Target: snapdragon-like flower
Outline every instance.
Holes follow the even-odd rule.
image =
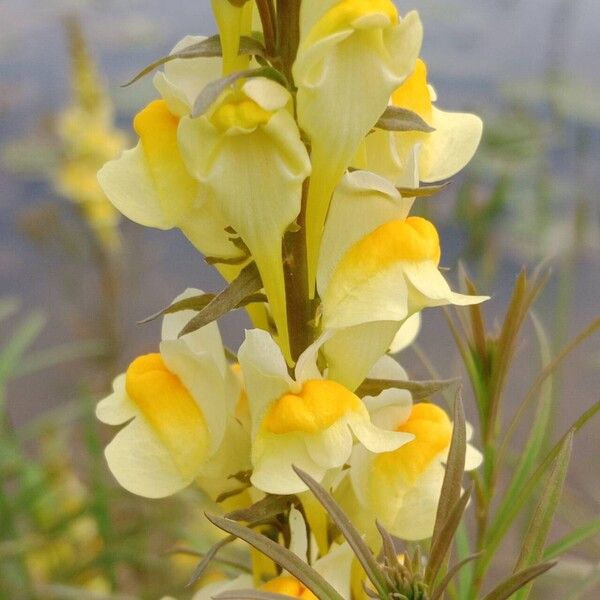
[[[196,58],[192,59],[176,59],[167,63],[163,71],[156,74],[153,81],[162,98],[151,102],[135,116],[133,125],[139,139],[135,148],[126,151],[117,159],[106,163],[98,173],[98,179],[105,194],[117,209],[130,219],[142,225],[162,229],[179,227],[199,251],[206,255],[227,258],[239,257],[240,252],[230,240],[225,230],[229,224],[200,191],[198,183],[187,170],[178,146],[177,131],[181,117],[190,114],[194,101],[204,86],[221,75],[221,58]],[[204,39],[198,36],[186,36],[172,49],[173,54]],[[225,276],[232,276],[240,270],[225,266],[221,270]]]
[[[424,60],[418,59],[413,72],[392,94],[391,105],[416,112],[434,130],[430,132],[394,132],[376,131],[367,136],[365,142],[366,168],[382,175],[399,185],[405,170],[410,167],[410,154],[416,146],[418,155],[418,175],[421,182],[436,182],[450,177],[462,169],[472,158],[480,142],[483,124],[480,118],[470,113],[450,112],[440,110],[434,103],[437,99],[435,91],[427,82],[427,68]]]
[[[381,427],[386,427],[399,432],[411,433],[415,438],[397,450],[376,455],[361,447],[355,447],[351,460],[350,476],[354,493],[360,504],[360,508],[354,507],[353,515],[356,520],[374,533],[373,523],[376,518],[394,535],[407,540],[417,540],[426,538],[432,535],[444,474],[444,464],[447,459],[452,433],[452,423],[444,410],[432,403],[419,403],[411,406],[408,402],[401,404],[390,403],[364,398],[374,421]],[[468,443],[464,469],[469,470],[477,468],[482,460],[481,453]]]
[[[241,390],[234,374],[227,363],[217,325],[213,323],[181,338],[176,337],[194,311],[182,311],[164,317],[160,352],[139,356],[129,366],[126,372],[114,380],[113,393],[99,403],[96,410],[97,417],[106,424],[125,425],[106,448],[105,454],[112,473],[124,488],[138,495],[153,498],[165,497],[183,489],[199,476],[204,489],[214,494],[231,484],[227,477],[247,467],[248,446],[247,433],[232,415]],[[190,289],[175,300],[179,300],[201,292]]]
[[[285,231],[293,222],[300,210],[303,180],[310,174],[310,162],[296,123],[290,111],[291,96],[285,88],[272,80],[262,77],[248,79],[229,88],[216,100],[205,114],[197,118],[184,117],[179,128],[179,140],[188,168],[200,183],[202,190],[244,241],[257,265],[286,358],[290,359],[282,253],[282,242]]]
[[[434,226],[423,218],[407,216],[412,200],[405,200],[390,182],[372,173],[357,170],[345,176],[334,195],[327,221],[318,271],[318,289],[322,299],[322,323],[324,329],[337,332],[326,342],[324,349],[331,376],[353,389],[360,383],[376,360],[389,349],[399,328],[409,317],[425,308],[450,304],[467,305],[484,301],[488,297],[463,295],[453,292],[438,269],[441,251],[438,234]]]
[[[337,183],[352,160],[361,142],[385,110],[391,94],[412,71],[421,46],[422,28],[417,12],[411,12],[402,20],[392,0],[303,0],[301,8],[300,43],[293,73],[295,83],[298,88],[297,103],[299,124],[311,140],[311,159],[313,167],[307,202],[307,236],[310,286],[314,290],[314,280],[321,236],[331,196]]]
[[[338,382],[323,377],[316,365],[317,355],[321,341],[316,342],[301,355],[296,365],[294,380],[288,373],[281,351],[267,332],[260,330],[249,330],[237,356],[244,375],[252,423],[252,457],[253,473],[251,479],[254,486],[266,492],[283,494],[296,493],[306,490],[306,486],[291,468],[293,464],[321,481],[329,470],[341,467],[349,457],[353,446],[353,435],[362,444],[374,452],[382,452],[407,442],[412,436],[379,429],[372,424],[367,411],[360,398]]]

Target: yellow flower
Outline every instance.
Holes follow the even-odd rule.
[[[371,524],[376,518],[393,534],[403,539],[416,540],[431,537],[444,474],[444,463],[447,457],[452,434],[452,424],[446,413],[439,407],[431,403],[405,404],[387,404],[366,399],[374,422],[399,432],[411,433],[415,439],[396,450],[375,455],[360,447],[355,448],[351,460],[350,476],[354,493],[360,506],[353,509],[353,517],[361,524],[369,528],[373,539],[375,532]],[[481,463],[481,454],[468,443],[465,469],[472,470]],[[346,499],[350,506],[353,501]]]
[[[146,497],[157,498],[175,493],[199,477],[201,485],[210,493],[216,494],[231,483],[226,477],[247,467],[248,447],[247,433],[233,416],[233,409],[239,395],[239,385],[226,361],[219,332],[215,322],[181,338],[177,337],[184,324],[193,316],[193,311],[182,311],[164,317],[160,352],[139,356],[129,366],[125,374],[118,376],[113,383],[113,393],[98,404],[96,414],[102,422],[112,425],[125,425],[106,448],[105,452],[109,467],[120,484],[129,491]],[[178,300],[201,292],[189,289]]]
[[[217,58],[175,59],[165,65],[164,71],[156,74],[153,81],[162,98],[151,102],[134,117],[134,130],[140,138],[135,148],[126,151],[117,159],[106,163],[98,173],[98,180],[107,197],[120,212],[133,221],[142,225],[161,229],[180,228],[199,251],[208,256],[235,258],[240,256],[240,252],[230,240],[225,230],[229,224],[210,201],[200,193],[198,183],[188,172],[179,150],[177,132],[181,117],[190,113],[196,97],[206,84],[221,74],[221,60]],[[177,52],[205,38],[187,35],[171,51]],[[225,278],[232,279],[239,271],[239,267],[219,266]]]
[[[462,169],[472,158],[479,144],[482,133],[482,120],[474,114],[442,111],[435,106],[436,94],[432,87],[428,84],[426,64],[419,58],[412,74],[393,92],[391,99],[391,105],[410,110],[416,113],[435,130],[431,132],[393,132],[377,131],[366,137],[365,144],[366,157],[363,166],[386,177],[399,185],[403,185],[402,180],[406,171],[411,169],[411,154],[416,148],[418,180],[425,182],[434,182],[450,177]]]
[[[299,124],[311,140],[311,160],[313,167],[307,202],[307,237],[309,261],[309,281],[313,292],[316,266],[322,232],[331,196],[338,181],[352,160],[361,142],[385,110],[391,94],[411,72],[420,49],[422,38],[422,28],[417,12],[411,12],[402,20],[391,0],[303,0],[301,8],[300,43],[293,73],[295,83],[298,88],[297,103]]]
[[[282,86],[269,79],[258,77],[239,82],[227,90],[218,98],[204,115],[193,119],[185,116],[179,127],[179,141],[188,169],[200,183],[202,194],[208,197],[249,248],[259,270],[284,353],[289,360],[285,288],[282,258],[282,241],[284,233],[300,212],[302,183],[310,171],[310,163],[296,124],[289,111],[291,100],[289,92]]]
[[[291,468],[294,464],[321,481],[328,471],[342,467],[351,454],[354,436],[364,445],[375,453],[398,447],[413,436],[380,430],[371,423],[367,410],[359,398],[338,382],[323,377],[316,365],[316,358],[322,339],[315,343],[300,356],[295,369],[295,380],[289,376],[283,356],[269,334],[261,330],[248,330],[238,356],[244,376],[249,402],[252,425],[252,457],[253,473],[251,479],[254,486],[266,492],[283,494],[296,493],[306,490],[306,486]]]
[[[324,329],[335,331],[324,345],[330,375],[351,389],[356,388],[379,357],[391,347],[401,326],[409,317],[425,308],[450,304],[462,305],[481,302],[488,297],[460,295],[452,291],[438,269],[440,246],[437,232],[431,223],[421,218],[407,216],[412,201],[403,198],[390,182],[375,174],[363,171],[356,171],[344,176],[333,197],[326,225],[319,265],[317,283],[322,300],[322,320]]]

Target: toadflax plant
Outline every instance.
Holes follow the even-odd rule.
[[[114,382],[113,393],[98,404],[97,417],[107,425],[123,425],[105,450],[110,470],[125,489],[145,497],[161,499],[194,483],[218,502],[235,496],[237,511],[208,519],[229,534],[203,558],[192,579],[198,581],[212,557],[237,536],[277,563],[267,570],[256,560],[253,572],[199,589],[196,598],[357,598],[438,599],[451,588],[456,596],[455,574],[486,551],[484,547],[450,567],[449,554],[471,492],[462,490],[463,472],[475,472],[483,456],[469,441],[474,428],[465,423],[460,399],[451,415],[428,399],[455,381],[412,382],[389,352],[412,343],[420,311],[430,307],[476,305],[488,297],[453,292],[438,268],[441,252],[435,225],[409,213],[415,198],[433,194],[472,158],[481,137],[482,123],[475,115],[441,111],[420,52],[423,30],[417,12],[401,15],[391,0],[212,0],[219,36],[187,36],[171,52],[142,71],[136,79],[162,66],[153,79],[158,96],[133,118],[138,144],[101,168],[98,177],[106,196],[123,214],[142,225],[164,229],[177,227],[229,283],[218,295],[188,288],[155,317],[163,317],[162,339],[155,353],[137,357]],[[236,356],[222,345],[217,322],[223,314],[245,307],[253,324]],[[486,597],[490,600],[506,598],[552,565],[521,560],[514,574]],[[562,481],[560,468],[553,481],[558,490]]]

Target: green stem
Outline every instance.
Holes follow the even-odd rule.
[[[292,358],[295,362],[299,356],[314,340],[314,332],[312,324],[314,318],[312,302],[308,298],[306,237],[304,233],[306,194],[308,186],[306,180],[303,186],[302,205],[297,222],[299,227],[298,231],[287,233],[284,239],[284,268],[286,287],[286,296],[289,339]]]
[[[300,36],[300,10],[301,0],[277,0],[277,52],[282,62],[284,73],[291,85],[293,81],[292,67],[296,57]]]
[[[276,32],[275,28],[276,16],[272,0],[256,0],[256,3],[262,25],[266,51],[269,57],[274,57],[276,50]]]

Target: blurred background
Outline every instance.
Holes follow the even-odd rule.
[[[0,598],[160,598],[162,593],[179,591],[198,558],[167,552],[178,544],[201,552],[209,545],[200,523],[196,491],[160,503],[134,498],[115,487],[100,452],[111,433],[94,422],[93,405],[134,356],[156,349],[160,323],[135,324],[158,310],[188,286],[218,291],[224,284],[178,231],[151,230],[120,220],[96,196],[94,173],[104,161],[133,145],[132,115],[155,96],[149,76],[127,88],[120,87],[146,65],[166,53],[185,34],[211,34],[215,31],[208,0],[0,0],[0,359],[0,474],[4,480],[0,503],[0,575]],[[598,314],[600,291],[600,68],[600,3],[592,0],[423,0],[417,3],[397,2],[402,12],[418,8],[425,26],[424,56],[442,109],[470,110],[483,117],[486,128],[481,148],[473,162],[440,196],[419,200],[416,209],[439,225],[448,277],[456,284],[461,261],[481,291],[494,297],[485,308],[491,326],[502,319],[514,282],[522,267],[551,269],[551,279],[535,307],[554,354]],[[553,381],[554,417],[548,438],[556,438],[598,398],[600,386],[600,346],[597,335],[571,355]],[[578,436],[558,529],[575,525],[599,512],[598,425],[593,423]],[[398,358],[414,379],[461,375],[460,359],[441,311],[426,312],[417,345]],[[539,584],[538,597],[553,599],[598,592],[600,541],[591,539]],[[535,337],[529,324],[520,343],[507,395],[516,405],[541,366]],[[236,350],[248,322],[240,311],[225,318],[221,325],[225,343]]]

